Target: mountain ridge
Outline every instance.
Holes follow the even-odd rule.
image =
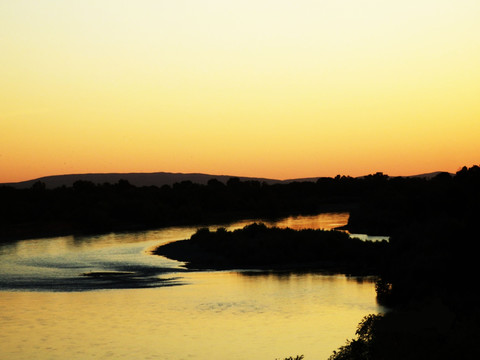
[[[247,177],[228,175],[215,175],[200,173],[182,173],[162,172],[140,173],[131,172],[133,173],[96,173],[74,174],[52,175],[19,182],[4,183],[0,184],[4,186],[11,186],[17,188],[26,188],[30,187],[35,183],[39,181],[45,183],[46,188],[52,188],[64,186],[71,186],[77,181],[81,180],[86,181],[90,181],[96,184],[111,183],[116,183],[120,180],[126,180],[135,186],[156,186],[160,187],[164,185],[171,185],[183,181],[192,181],[193,183],[206,184],[210,179],[215,179],[221,182],[225,183],[231,178],[238,178],[243,181],[259,181],[269,183],[267,184],[281,183],[282,180],[263,178]]]
[[[46,188],[50,189],[63,186],[71,186],[77,181],[81,180],[86,181],[90,181],[96,184],[111,183],[116,183],[120,180],[126,180],[135,186],[155,186],[172,185],[179,182],[186,181],[206,185],[210,179],[215,179],[225,184],[231,178],[237,178],[243,181],[257,181],[264,182],[270,185],[273,184],[309,181],[317,181],[320,177],[296,178],[283,180],[267,178],[238,176],[232,175],[217,175],[201,173],[184,173],[162,172],[133,172],[131,173],[94,173],[74,174],[52,175],[19,182],[0,183],[0,186],[10,186],[16,188],[28,188],[39,181],[45,183]],[[429,179],[439,174],[445,172],[439,171],[434,172],[407,176],[404,177],[412,177]]]

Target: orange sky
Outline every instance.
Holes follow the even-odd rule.
[[[356,176],[380,171],[392,175],[406,175],[440,170],[456,172],[460,166],[480,163],[480,5],[477,0],[410,0],[391,2],[372,0],[306,1],[266,0],[230,2],[223,1],[85,0],[80,1],[12,0],[0,2],[0,182],[20,181],[53,174],[103,172],[197,172],[285,179],[342,174]]]

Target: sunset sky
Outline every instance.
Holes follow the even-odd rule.
[[[105,172],[193,172],[286,179],[304,177],[346,175],[357,176],[381,171],[390,175],[407,175],[439,170],[456,172],[462,165],[480,164],[480,1],[476,0],[311,0],[199,1],[189,0],[60,0],[0,0],[0,182],[20,181],[54,174]]]

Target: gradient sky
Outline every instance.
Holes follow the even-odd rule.
[[[460,166],[480,163],[480,1],[476,0],[316,0],[194,1],[122,0],[0,0],[0,182],[19,181],[54,174],[100,172],[193,172],[277,178],[281,179],[342,174],[356,176],[381,171],[390,175],[406,175],[440,170],[456,172]]]

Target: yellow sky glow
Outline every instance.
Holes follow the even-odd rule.
[[[367,0],[309,1],[305,0],[181,1],[6,0],[0,3],[0,182],[19,181],[53,174],[99,172],[196,172],[277,178],[281,179],[342,174],[356,176],[381,171],[391,175],[405,175],[439,170],[456,171],[459,166],[480,164],[480,1],[415,0],[395,1]]]

